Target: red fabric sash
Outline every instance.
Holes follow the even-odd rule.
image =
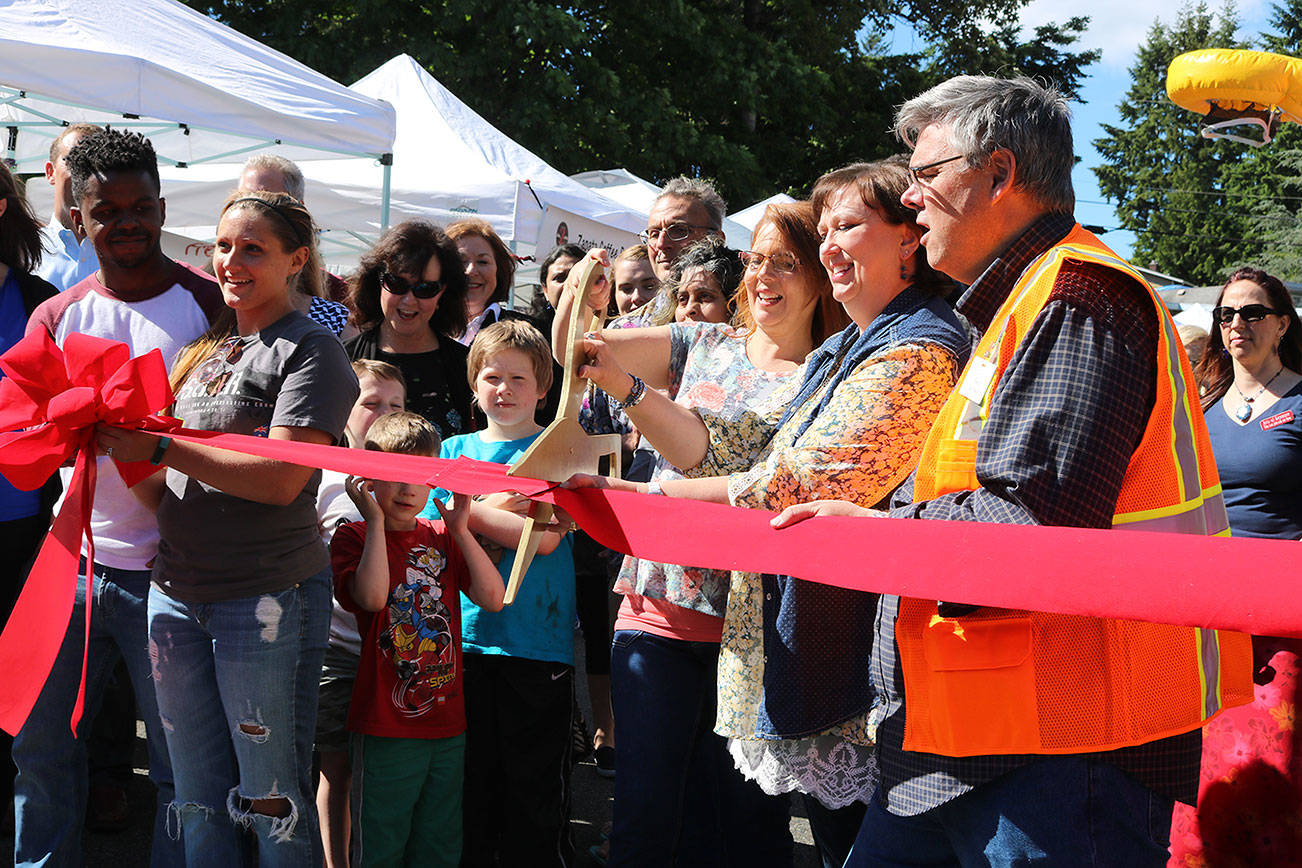
[[[826,517],[775,532],[769,525],[771,512],[608,490],[550,490],[547,481],[507,476],[505,466],[467,459],[445,460],[177,428],[175,421],[152,415],[172,402],[159,352],[129,360],[124,344],[71,334],[61,352],[43,332],[29,335],[0,359],[0,431],[0,472],[17,486],[31,491],[75,453],[76,463],[70,489],[0,641],[0,670],[6,673],[0,696],[0,727],[13,734],[22,726],[53,664],[72,610],[82,538],[91,544],[88,526],[95,481],[93,425],[98,422],[168,431],[174,439],[377,479],[413,479],[471,495],[512,489],[560,505],[603,545],[649,560],[729,570],[778,573],[852,589],[994,606],[1239,630],[1261,635],[1302,636],[1302,596],[1284,592],[1299,551],[1296,542],[1208,537],[1132,531]],[[128,485],[149,474],[153,467],[118,463]],[[82,710],[85,662],[72,724],[74,731]]]

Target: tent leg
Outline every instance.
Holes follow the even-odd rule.
[[[390,213],[391,185],[392,155],[385,155],[388,159],[382,159],[383,167],[382,198],[381,206],[380,225],[381,234],[389,228]]]

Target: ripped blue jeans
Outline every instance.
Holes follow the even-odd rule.
[[[330,571],[326,570],[284,591],[213,603],[187,603],[171,598],[154,585],[149,594],[149,630],[159,711],[173,765],[176,795],[169,814],[169,826],[179,818],[188,866],[229,866],[243,864],[247,829],[256,837],[257,863],[263,866],[315,866],[323,859],[311,778],[311,757],[320,671],[328,636],[331,590]],[[271,799],[275,809],[255,811],[251,800]]]

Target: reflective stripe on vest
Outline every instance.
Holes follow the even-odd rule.
[[[1221,660],[1220,637],[1218,631],[1206,628],[1196,628],[1196,634],[1199,650],[1201,686],[1204,699],[1203,712],[1205,718],[1209,718],[1216,714],[1223,706],[1223,698],[1221,694],[1220,672]]]

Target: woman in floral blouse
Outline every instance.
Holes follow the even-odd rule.
[[[886,498],[913,468],[926,434],[970,352],[966,331],[940,296],[953,285],[928,267],[913,212],[899,204],[909,180],[904,160],[894,158],[869,164],[856,164],[820,177],[811,196],[820,239],[819,258],[852,324],[809,356],[803,382],[785,410],[776,434],[751,466],[722,476],[667,482],[659,488],[665,494],[772,510],[812,499],[848,499],[869,507]],[[842,864],[877,780],[873,749],[876,724],[869,663],[877,596],[779,576],[735,573],[732,577],[719,661],[716,733],[727,737],[734,765],[767,793],[804,792],[814,835],[825,865]],[[666,416],[660,435],[679,441],[706,436],[717,439],[708,419],[670,418],[663,408],[649,408]],[[601,374],[614,390],[621,374],[608,369]],[[575,483],[609,484],[594,477]]]
[[[670,864],[689,856],[695,864],[789,864],[792,851],[786,799],[767,796],[730,771],[725,740],[714,733],[717,660],[729,585],[729,573],[627,559],[614,586],[623,597],[612,647],[612,695],[619,751],[610,864]],[[736,325],[684,321],[667,326],[604,331],[587,341],[589,375],[617,401],[661,453],[649,485],[749,469],[767,443],[801,379],[805,357],[846,321],[819,262],[816,226],[808,203],[771,207],[755,230],[744,273],[738,263],[714,277],[733,295]],[[608,289],[603,279],[587,300],[596,309],[604,309]],[[573,293],[565,292],[558,307],[557,322],[567,322]],[[685,438],[656,436],[679,428],[688,431]],[[618,376],[602,377],[603,365],[618,369]],[[564,335],[558,335],[557,356],[564,357]]]

